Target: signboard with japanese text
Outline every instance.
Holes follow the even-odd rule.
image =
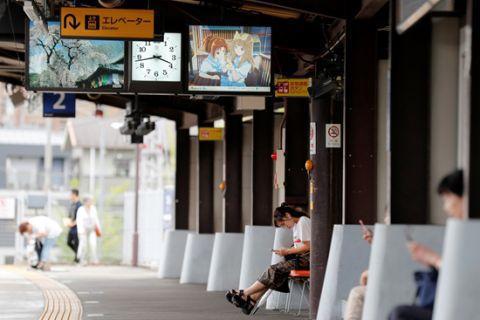
[[[75,117],[76,107],[75,94],[57,93],[43,93],[43,117]]]
[[[342,147],[341,138],[341,124],[326,124],[326,148],[340,148]]]
[[[199,142],[200,141],[219,141],[223,140],[223,129],[221,128],[215,128],[206,127],[202,128],[199,128],[198,135]]]
[[[15,219],[15,198],[1,197],[0,198],[0,219]]]
[[[308,89],[312,84],[311,78],[287,78],[283,79],[275,79],[275,97],[309,97]]]
[[[111,39],[129,39],[146,40],[154,38],[154,10],[111,9],[89,8],[78,8],[62,7],[61,12],[61,34],[62,38],[80,38]]]
[[[316,153],[316,123],[314,122],[310,122],[310,128],[309,139],[309,143],[310,155],[315,155]]]

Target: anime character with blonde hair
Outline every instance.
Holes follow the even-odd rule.
[[[226,66],[228,77],[227,81],[222,81],[221,86],[229,86],[246,87],[245,80],[250,72],[255,68],[255,62],[253,56],[253,46],[254,40],[251,34],[236,32],[234,36],[233,40],[229,41],[229,50],[228,61]]]

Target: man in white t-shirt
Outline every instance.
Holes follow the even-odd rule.
[[[50,218],[45,216],[38,216],[31,218],[27,221],[20,224],[19,227],[19,231],[21,235],[27,234],[30,238],[34,238],[39,240],[42,242],[43,246],[40,259],[40,262],[37,267],[43,270],[48,270],[49,268],[48,264],[51,250],[55,244],[56,240],[60,235],[62,231],[61,227],[57,222]]]

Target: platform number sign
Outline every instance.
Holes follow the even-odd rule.
[[[43,93],[43,117],[75,117],[75,94],[61,93]]]

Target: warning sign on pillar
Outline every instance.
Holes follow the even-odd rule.
[[[310,155],[315,155],[316,153],[316,124],[315,122],[311,122],[310,125],[309,143],[310,149]]]
[[[341,137],[341,124],[326,124],[326,148],[341,148],[342,144]]]

